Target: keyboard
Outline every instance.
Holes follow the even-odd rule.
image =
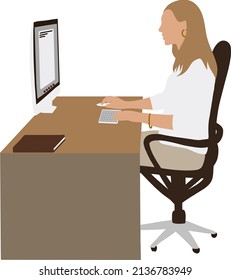
[[[117,112],[119,112],[122,110],[112,110],[105,109],[101,110],[101,113],[99,118],[98,123],[111,124],[118,124],[118,120],[115,119],[114,116]]]

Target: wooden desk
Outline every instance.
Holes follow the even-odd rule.
[[[52,114],[41,114],[33,118],[1,153],[2,184],[1,227],[1,259],[140,259],[140,227],[139,166],[140,124],[122,122],[117,125],[98,124],[98,120],[101,109],[95,105],[101,101],[103,97],[58,97],[54,102],[58,109]],[[67,140],[53,153],[12,153],[12,148],[24,134],[65,134]]]

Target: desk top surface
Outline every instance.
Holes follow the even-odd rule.
[[[116,125],[108,124],[99,124],[98,121],[100,113],[103,108],[95,105],[103,99],[103,97],[58,97],[53,101],[57,108],[53,114],[41,114],[34,116],[12,141],[6,147],[1,153],[12,153],[13,147],[22,137],[23,135],[30,134],[64,134],[66,139],[64,143],[55,151],[55,154],[72,153],[87,153],[91,154],[96,153],[106,153],[110,154],[123,153],[127,154],[132,153],[139,153],[140,147],[140,137],[141,125],[136,123],[128,122],[120,122]],[[139,97],[128,97],[124,99],[131,100],[138,99]]]

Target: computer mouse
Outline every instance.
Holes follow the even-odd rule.
[[[105,107],[106,106],[111,103],[103,102],[102,103],[98,103],[97,106]]]

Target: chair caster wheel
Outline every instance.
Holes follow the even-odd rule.
[[[154,252],[158,251],[157,250],[157,246],[153,247],[151,247],[151,250]]]
[[[218,237],[217,236],[217,233],[215,233],[210,235],[214,238]]]
[[[199,253],[200,252],[200,248],[195,248],[197,249],[192,249],[194,253]]]

